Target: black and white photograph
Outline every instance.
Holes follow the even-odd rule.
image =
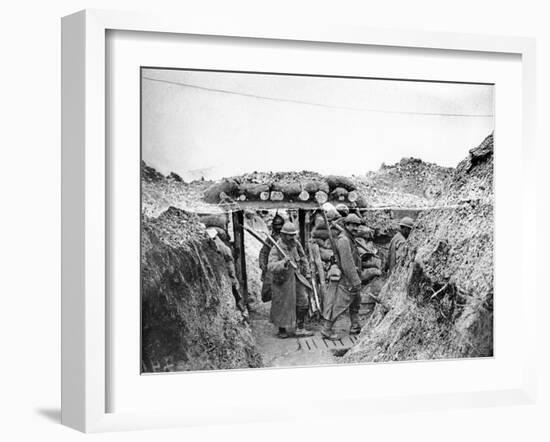
[[[157,67],[141,67],[141,331],[141,373],[289,367],[493,357],[494,243],[493,197],[494,125],[494,84],[460,83],[407,79],[327,76],[314,73],[277,73],[216,71]]]

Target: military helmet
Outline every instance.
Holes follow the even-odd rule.
[[[352,213],[352,214],[347,215],[344,219],[344,223],[347,224],[354,224],[358,225],[362,224],[361,220],[357,215]]]
[[[283,225],[284,223],[284,219],[281,215],[277,214],[276,214],[273,219],[272,221],[272,225]]]
[[[412,229],[414,222],[412,219],[412,218],[405,216],[407,217],[403,217],[399,222],[399,226],[406,227],[410,229]]]
[[[293,222],[287,221],[283,226],[281,230],[281,233],[290,235],[294,235],[298,233],[298,231]]]
[[[339,214],[334,205],[328,202],[327,202],[322,205],[322,209],[326,214],[328,219],[331,220],[338,218]]]
[[[339,214],[343,216],[347,216],[349,213],[349,209],[347,205],[342,203],[338,203],[335,208],[338,212]]]

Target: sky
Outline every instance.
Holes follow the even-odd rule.
[[[291,171],[308,170],[326,174],[360,175],[379,168],[382,163],[393,164],[405,157],[413,157],[444,166],[455,166],[494,129],[494,87],[489,85],[423,82],[397,80],[338,78],[265,74],[152,69],[142,69],[142,160],[164,174],[175,172],[186,180],[202,178],[215,179],[255,171]]]

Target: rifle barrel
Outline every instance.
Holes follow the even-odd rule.
[[[372,252],[373,251],[369,250],[357,241],[356,238],[353,238],[355,245],[363,250],[367,253],[372,254]],[[335,223],[332,223],[332,227],[333,226],[339,230],[340,232],[344,231],[343,227]]]
[[[288,261],[292,267],[296,270],[298,267],[286,254],[280,247],[277,243],[272,236],[266,233],[266,235],[269,240],[277,249],[283,256],[285,258],[289,259],[289,261]],[[265,245],[269,247],[272,247],[266,242],[268,241],[263,240],[254,230],[243,225],[241,225],[241,227]]]
[[[269,246],[266,241],[259,236],[255,231],[251,229],[246,226],[238,224],[241,227],[264,245]]]

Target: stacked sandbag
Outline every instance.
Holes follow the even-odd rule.
[[[364,237],[359,236],[355,241],[360,244],[359,251],[361,258],[362,265],[361,278],[362,282],[366,284],[373,280],[376,276],[381,276],[382,260],[378,256],[378,250],[375,246],[372,240],[365,239]]]
[[[300,194],[303,190],[302,185],[298,182],[276,182],[271,185],[271,191],[278,191],[283,193],[283,195],[292,196],[296,196]]]
[[[205,228],[212,228],[223,238],[227,238],[227,234],[228,216],[226,213],[207,213],[205,214],[198,214],[199,221],[207,227]]]
[[[303,189],[311,194],[314,194],[319,191],[323,192],[328,194],[330,189],[328,183],[323,181],[307,181],[303,183]]]
[[[268,184],[250,183],[241,183],[238,188],[240,194],[246,194],[250,195],[254,197],[259,197],[263,193],[270,193],[270,187]]]
[[[325,176],[314,172],[301,171],[297,172],[254,172],[223,179],[206,190],[204,200],[209,203],[216,204],[220,202],[243,201],[287,201],[292,203],[296,202],[323,203],[327,201],[342,202],[348,202],[358,207],[364,207],[365,202],[358,191],[354,178],[333,175]],[[178,177],[173,177],[176,181]]]
[[[348,177],[344,176],[329,175],[325,178],[330,188],[334,189],[338,188],[342,188],[348,191],[352,191],[356,190],[356,186],[352,179]]]
[[[207,189],[204,194],[204,201],[212,204],[216,204],[222,199],[222,195],[230,196],[235,195],[238,191],[239,186],[234,180],[230,179],[224,179],[219,182],[214,184]]]
[[[369,228],[365,225],[360,225],[358,229],[358,233],[357,234],[359,238],[362,238],[366,240],[371,240],[374,236],[374,229]]]
[[[366,253],[362,259],[362,266],[361,279],[364,284],[368,283],[377,277],[382,275],[382,269],[381,271],[382,264],[382,260],[375,254],[370,254]]]
[[[331,198],[334,200],[341,201],[345,201],[347,197],[349,192],[345,188],[341,187],[336,187],[330,194]]]

